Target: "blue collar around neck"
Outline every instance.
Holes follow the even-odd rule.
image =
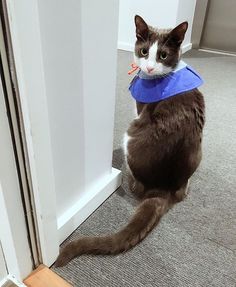
[[[192,90],[198,87],[203,84],[203,80],[201,78],[192,68],[182,61],[180,61],[174,71],[163,77],[157,75],[153,76],[150,76],[141,71],[135,76],[130,85],[129,89],[133,98],[137,101],[143,103],[152,103],[160,101],[176,95],[182,93]]]

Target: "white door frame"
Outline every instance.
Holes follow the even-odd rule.
[[[14,155],[6,109],[1,82],[0,80],[0,135],[1,133],[0,142],[0,216],[1,220],[0,237],[2,247],[7,267],[7,272],[14,275],[19,280],[21,280],[27,276],[32,270],[32,266],[31,253],[28,240],[28,235],[26,227],[25,216],[22,204],[21,192],[20,190],[17,173]]]
[[[24,203],[22,189],[22,179],[19,175],[19,169],[17,151],[19,147],[16,147],[15,126],[13,126],[16,121],[16,115],[10,107],[12,107],[12,90],[9,70],[7,60],[6,44],[2,27],[3,15],[1,13],[0,32],[0,71],[1,75],[0,80],[0,157],[0,223],[0,258],[0,286],[6,286],[5,284],[15,283],[16,286],[25,286],[21,281],[33,270],[34,264],[32,254],[31,243],[29,240],[27,217],[28,218]]]
[[[15,65],[17,74],[21,108],[23,116],[25,132],[33,190],[39,236],[40,245],[43,263],[49,266],[54,262],[59,252],[59,244],[103,202],[120,185],[121,181],[120,171],[113,169],[94,184],[90,186],[83,197],[57,219],[55,180],[54,175],[48,111],[44,66],[38,9],[38,0],[5,0],[7,5]],[[118,0],[111,2],[102,0],[112,7],[112,11],[116,17],[110,16],[111,20],[115,21],[118,29]],[[88,21],[86,14],[89,10],[91,5],[87,1],[83,0],[81,6],[87,12],[83,16],[83,21]],[[89,23],[83,25],[83,39],[87,40],[85,31]],[[108,149],[110,160],[112,156],[112,139]],[[115,99],[109,100],[112,110]],[[114,56],[116,53],[116,43],[114,43]],[[87,92],[90,92],[89,85],[87,83]],[[114,64],[111,69],[116,69]],[[113,121],[114,117],[109,120]]]
[[[24,219],[24,214],[22,206],[16,206],[11,209],[7,208],[5,199],[4,198],[4,193],[8,192],[7,190],[3,190],[0,182],[0,214],[1,220],[3,224],[1,224],[0,232],[1,254],[2,258],[0,260],[4,261],[0,263],[3,264],[0,268],[4,268],[5,264],[5,276],[0,281],[0,286],[4,285],[6,282],[10,282],[14,283],[18,286],[25,286],[22,281],[32,270],[32,265],[31,256],[28,244],[27,235]],[[14,239],[16,228],[14,223],[9,221],[9,217],[12,217],[12,215],[18,218],[18,224],[17,232],[19,232],[17,235],[17,241],[15,237]],[[17,189],[19,190],[15,190],[16,195],[21,190]],[[23,242],[23,246],[21,245]],[[18,180],[17,178],[14,179]]]
[[[1,281],[4,281],[7,276],[8,272],[7,273],[7,268],[5,260],[5,258],[2,245],[1,240],[0,241],[0,286],[4,284],[1,284]],[[0,205],[1,207],[1,203],[0,201]]]
[[[41,45],[38,18],[37,1],[30,1],[24,0],[22,1],[6,0],[9,17],[9,21],[15,64],[17,72],[18,84],[20,95],[21,106],[24,122],[31,176],[34,194],[34,200],[36,211],[40,245],[43,259],[43,263],[50,266],[54,262],[59,250],[59,244],[57,234],[56,203],[56,198],[51,154],[51,149],[50,136],[48,122],[48,114],[46,100],[44,75],[42,61]],[[25,96],[32,93],[32,99],[33,103],[28,103]],[[30,49],[28,50],[26,44],[30,42]],[[32,74],[31,67],[34,67]],[[27,48],[27,53],[23,52]],[[29,104],[32,109],[29,110]]]

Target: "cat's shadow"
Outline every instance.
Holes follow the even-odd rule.
[[[128,180],[127,170],[125,162],[124,154],[122,149],[120,148],[113,151],[113,161],[112,163],[113,167],[118,169],[122,171],[122,182],[121,186],[117,189],[116,194],[121,197],[130,204],[134,207],[137,206],[138,202],[137,198],[129,191]]]
[[[122,148],[120,148],[115,150],[114,149],[113,154],[112,165],[113,167],[121,170],[122,168],[122,166],[124,162],[124,154]]]

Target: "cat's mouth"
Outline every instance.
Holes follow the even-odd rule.
[[[160,77],[164,76],[168,74],[173,71],[172,67],[169,67],[159,63],[159,64],[156,65],[156,67],[150,68],[146,67],[142,67],[140,68],[142,72],[146,74],[148,76],[156,76]]]
[[[155,69],[153,68],[149,69],[145,67],[139,67],[141,71],[147,75],[155,75],[156,73]]]
[[[151,71],[146,71],[146,74],[149,75],[155,75],[155,72]]]
[[[143,73],[144,73],[148,76],[161,76],[165,75],[165,73],[157,70],[155,69],[150,70],[146,69],[141,69]]]

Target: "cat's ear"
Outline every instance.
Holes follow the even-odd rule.
[[[169,36],[171,40],[172,41],[178,46],[180,46],[183,40],[184,40],[185,34],[187,30],[188,26],[188,22],[184,22],[180,24],[172,30],[169,34]]]
[[[146,41],[148,39],[149,31],[148,25],[146,23],[143,19],[143,18],[138,15],[136,15],[134,19],[136,28],[136,36],[137,40]]]

